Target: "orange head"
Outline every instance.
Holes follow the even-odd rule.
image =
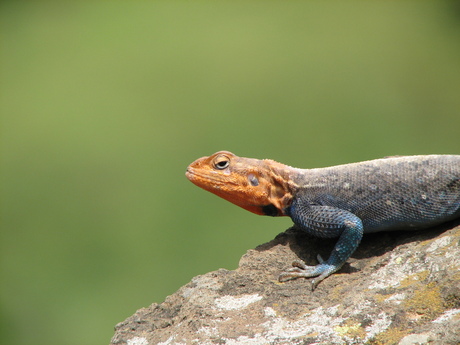
[[[291,202],[293,185],[290,176],[294,168],[269,160],[262,160],[239,157],[228,151],[220,151],[208,157],[201,157],[188,166],[186,173],[187,178],[196,185],[256,214],[263,215],[280,216],[285,215],[284,210]]]

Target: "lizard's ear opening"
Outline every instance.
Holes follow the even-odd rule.
[[[251,185],[253,186],[257,186],[259,185],[259,181],[257,177],[253,174],[251,172],[248,176],[248,179]]]
[[[227,168],[229,166],[230,162],[230,157],[224,154],[220,154],[215,158],[213,163],[214,167],[215,168],[219,170],[223,170]]]

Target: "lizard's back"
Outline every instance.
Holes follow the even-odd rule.
[[[460,218],[460,155],[428,155],[419,156],[395,157],[318,169],[301,170],[298,183],[299,188],[297,198],[314,205],[334,206],[351,212],[363,220],[364,232],[375,232],[385,230],[391,230],[421,228],[428,227],[454,219]]]

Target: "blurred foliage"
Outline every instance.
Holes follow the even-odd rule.
[[[194,187],[184,176],[185,167],[194,159],[224,149],[249,157],[276,159],[287,164],[304,168],[325,166],[392,155],[435,153],[460,153],[460,27],[458,11],[447,2],[327,2],[138,2],[4,2],[0,5],[1,63],[1,296],[0,342],[7,344],[85,344],[108,343],[115,324],[150,303],[159,302],[195,276],[221,267],[234,269],[240,256],[248,249],[271,239],[290,224],[289,219],[273,219],[253,215]]]

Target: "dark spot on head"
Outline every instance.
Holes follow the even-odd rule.
[[[251,185],[253,186],[257,186],[259,185],[259,181],[257,177],[253,174],[249,174],[248,177],[248,179]]]
[[[277,216],[279,215],[279,211],[278,210],[273,204],[269,204],[269,205],[262,206],[262,211],[265,215],[270,216]]]

